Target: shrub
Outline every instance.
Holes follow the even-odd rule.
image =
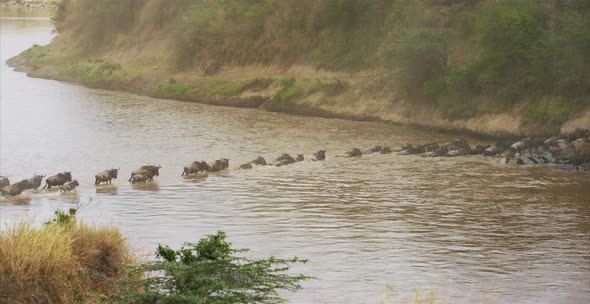
[[[235,255],[247,250],[232,249],[231,243],[226,241],[224,233],[220,231],[216,234],[207,236],[196,243],[188,243],[178,251],[166,246],[158,246],[156,254],[159,261],[144,265],[142,270],[151,271],[151,275],[143,281],[142,289],[129,289],[132,291],[119,300],[123,303],[140,303],[153,304],[176,303],[281,303],[282,299],[277,290],[297,290],[301,289],[300,282],[310,278],[302,275],[290,275],[286,273],[292,263],[306,263],[298,258],[288,259],[282,259],[273,257],[259,260],[253,260]]]
[[[419,29],[411,29],[404,31],[394,47],[393,52],[391,55],[394,67],[400,69],[397,71],[403,90],[411,97],[416,97],[425,84],[440,77],[446,71],[447,65],[449,48],[448,39],[448,34],[443,31],[427,28],[421,28]]]

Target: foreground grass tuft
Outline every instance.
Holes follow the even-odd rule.
[[[75,222],[73,215],[67,215],[62,212],[56,212],[57,218],[41,227],[35,227],[28,223],[22,222],[0,234],[0,298],[10,303],[84,303],[105,300],[118,293],[118,282],[127,276],[124,265],[132,261],[129,249],[124,238],[118,228],[108,227],[95,227]]]

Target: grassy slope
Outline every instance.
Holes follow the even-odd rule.
[[[333,0],[300,2],[312,17],[299,17],[307,25],[299,25],[314,32],[306,36],[296,31],[285,33],[292,25],[279,23],[265,10],[284,11],[293,10],[288,1],[266,1],[276,6],[248,6],[249,1],[236,1],[238,14],[231,10],[236,7],[213,7],[189,5],[190,1],[170,7],[160,0],[150,0],[140,7],[115,6],[94,7],[91,1],[80,0],[67,3],[64,10],[58,11],[57,24],[60,34],[49,46],[35,46],[11,61],[20,68],[27,66],[31,76],[52,78],[76,82],[92,87],[129,91],[150,96],[242,107],[256,107],[299,114],[356,119],[371,119],[455,130],[461,130],[497,136],[531,134],[547,134],[590,125],[590,115],[585,105],[563,109],[560,103],[551,102],[536,107],[544,111],[534,123],[528,122],[532,108],[529,96],[519,96],[516,102],[501,102],[498,94],[480,93],[476,96],[465,96],[460,102],[449,103],[449,98],[436,102],[426,102],[405,93],[402,83],[410,76],[399,72],[399,66],[390,66],[388,44],[395,44],[403,36],[396,30],[384,34],[380,29],[382,24],[372,24],[362,15],[341,19],[348,11],[343,3],[360,5],[363,1],[339,1]],[[415,1],[405,2],[403,9],[396,8],[389,12],[401,14],[392,21],[385,16],[382,21],[398,23],[389,26],[403,30],[429,26],[443,29],[469,27],[469,17],[487,1],[472,2],[479,5],[447,5],[425,0],[422,7],[411,7]],[[449,65],[463,66],[479,57],[479,48],[475,47],[479,33],[468,33],[453,41],[448,54]],[[111,19],[97,24],[84,25],[80,20],[89,20],[85,13],[89,8],[100,9]],[[223,68],[213,76],[203,76],[203,67],[211,62],[223,62]],[[369,30],[360,33],[341,27],[352,22]],[[187,54],[187,36],[192,37],[188,41],[206,45]],[[352,7],[353,11],[363,11],[370,17],[376,14],[373,7]],[[546,112],[559,114],[559,120],[548,122]],[[184,29],[208,26],[208,31],[192,32]],[[448,116],[449,109],[463,113],[457,117]],[[343,9],[335,16],[325,16],[336,8]],[[465,107],[471,100],[478,100],[477,107]],[[341,46],[338,39],[328,37],[339,37],[349,41]],[[223,22],[222,31],[215,28],[216,22]],[[386,0],[373,2],[389,7]],[[178,22],[179,16],[193,23]],[[286,23],[299,21],[284,17]],[[437,20],[441,14],[449,20]],[[424,19],[416,21],[418,14]]]

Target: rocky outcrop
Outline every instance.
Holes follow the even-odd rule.
[[[505,164],[514,163],[518,165],[553,164],[557,164],[561,169],[568,170],[590,170],[590,129],[577,129],[574,131],[562,136],[553,136],[549,138],[534,138],[530,137],[515,141],[499,141],[492,145],[484,144],[478,144],[471,146],[463,139],[458,139],[451,142],[442,144],[434,143],[430,143],[418,145],[414,144],[407,144],[402,148],[400,153],[404,155],[420,155],[424,157],[453,157],[471,155],[495,156],[500,157],[499,163]]]

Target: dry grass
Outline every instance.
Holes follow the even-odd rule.
[[[128,246],[120,231],[116,228],[106,227],[93,227],[71,221],[64,224],[51,223],[37,229],[27,223],[21,223],[0,234],[0,298],[7,303],[95,303],[104,300],[117,293],[117,286],[120,281],[126,279],[127,273],[124,266],[132,261]]]

